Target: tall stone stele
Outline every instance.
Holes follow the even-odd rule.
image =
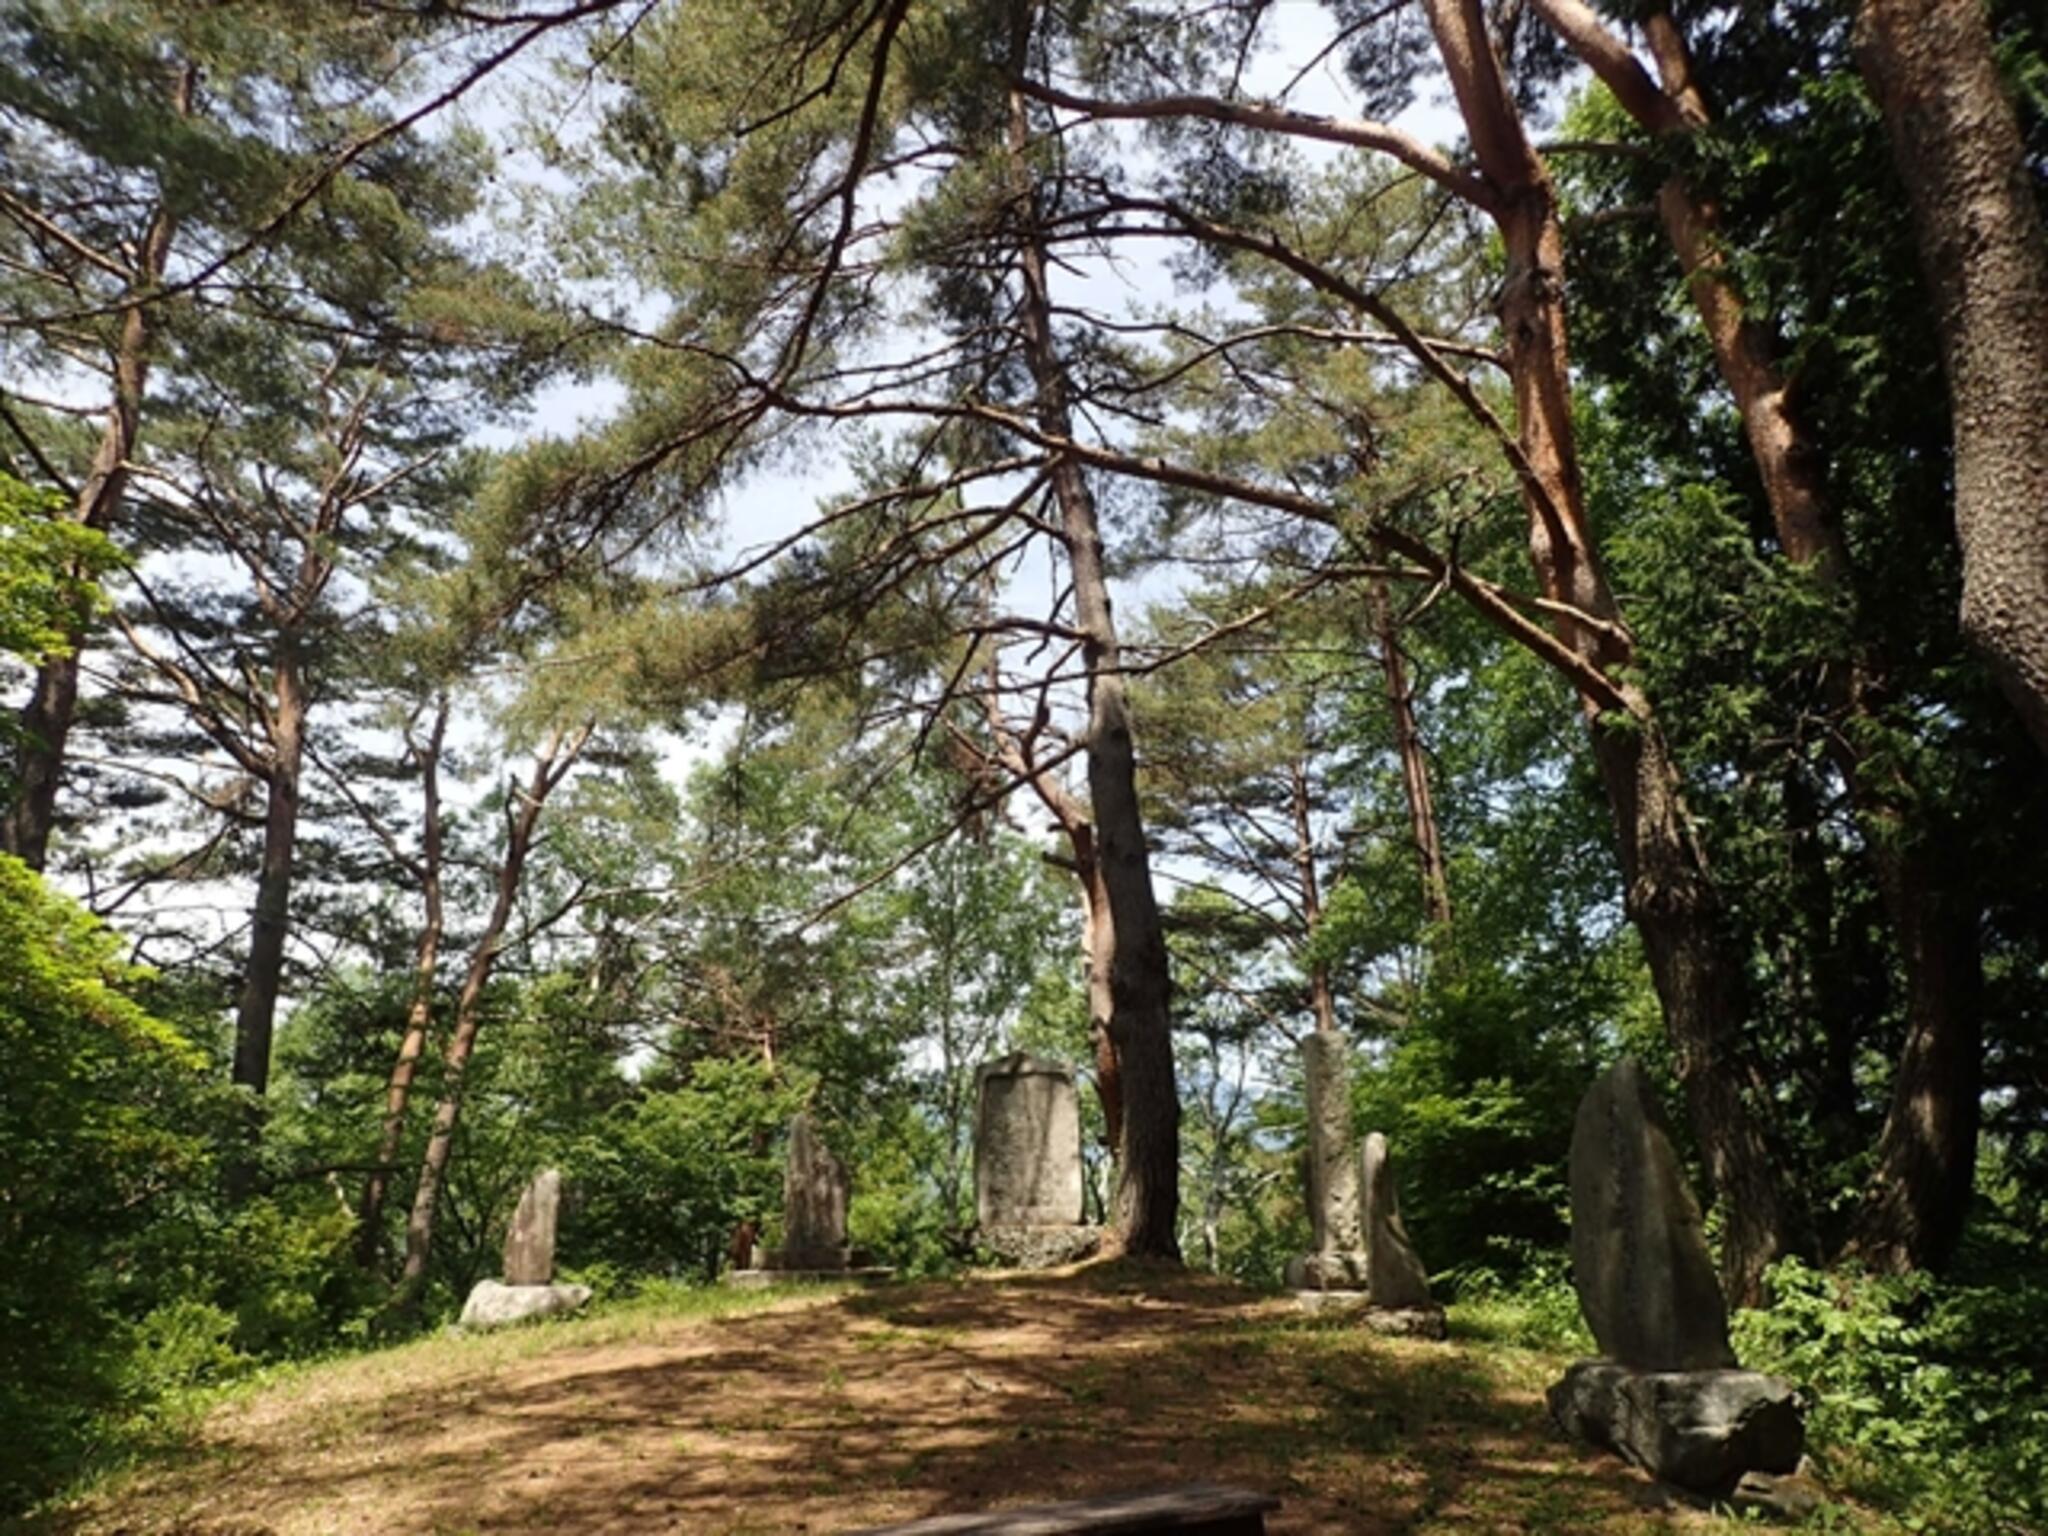
[[[1351,1121],[1350,1048],[1342,1036],[1318,1029],[1301,1042],[1307,1128],[1307,1190],[1312,1252],[1290,1260],[1286,1267],[1286,1285],[1299,1292],[1342,1292],[1362,1297],[1367,1285],[1368,1264],[1360,1192],[1360,1167]]]
[[[537,1174],[523,1192],[508,1229],[503,1252],[503,1279],[507,1285],[546,1285],[553,1281],[561,1192],[561,1176],[558,1170],[546,1169]]]
[[[784,1186],[784,1241],[771,1266],[778,1269],[821,1272],[848,1269],[851,1261],[846,1228],[849,1182],[843,1163],[822,1143],[807,1113],[799,1112],[790,1123]]]
[[[460,1324],[468,1328],[484,1329],[577,1310],[590,1299],[589,1287],[553,1282],[562,1185],[559,1170],[545,1169],[536,1174],[521,1195],[508,1229],[503,1251],[503,1279],[479,1281],[466,1300]]]
[[[1100,1230],[1084,1222],[1084,1172],[1078,1091],[1074,1071],[1064,1064],[1018,1052],[983,1065],[976,1072],[974,1142],[977,1235],[979,1243],[1016,1267],[1035,1268],[1075,1261],[1094,1252],[1100,1245]]]
[[[1699,1209],[1673,1148],[1661,1110],[1636,1061],[1625,1057],[1591,1086],[1578,1109],[1570,1153],[1573,1276],[1583,1313],[1604,1358],[1576,1363],[1547,1394],[1551,1411],[1568,1433],[1614,1449],[1664,1482],[1723,1497],[1748,1473],[1779,1474],[1795,1471],[1803,1448],[1803,1408],[1796,1393],[1780,1380],[1739,1368],[1729,1341],[1725,1303],[1716,1280]]]

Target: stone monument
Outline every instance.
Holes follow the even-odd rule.
[[[846,1239],[846,1218],[850,1184],[844,1166],[818,1136],[807,1113],[799,1112],[790,1122],[784,1182],[784,1230],[782,1247],[776,1252],[771,1267],[791,1271],[840,1271],[851,1267],[851,1252]]]
[[[1783,1381],[1739,1368],[1728,1339],[1726,1307],[1715,1277],[1699,1210],[1670,1142],[1660,1109],[1634,1059],[1623,1058],[1588,1090],[1577,1112],[1570,1152],[1573,1277],[1581,1306],[1603,1358],[1575,1363],[1547,1395],[1552,1414],[1568,1433],[1615,1450],[1659,1479],[1712,1496],[1728,1496],[1747,1473],[1788,1474],[1796,1470],[1803,1449],[1804,1411],[1798,1395]]]
[[[1359,1166],[1351,1130],[1349,1045],[1340,1035],[1317,1030],[1301,1042],[1307,1124],[1307,1189],[1313,1251],[1287,1262],[1285,1283],[1313,1304],[1340,1301],[1355,1305],[1364,1302],[1368,1268],[1360,1194]]]
[[[800,1112],[790,1121],[784,1177],[783,1245],[771,1251],[754,1246],[751,1266],[727,1272],[727,1283],[756,1286],[785,1281],[871,1281],[889,1276],[892,1269],[860,1263],[858,1254],[848,1245],[846,1225],[851,1183],[844,1165],[825,1145],[807,1112]]]
[[[1072,1068],[1019,1051],[980,1067],[976,1072],[974,1149],[977,1240],[1007,1263],[1022,1268],[1050,1267],[1087,1257],[1100,1247],[1100,1229],[1085,1223],[1079,1097]]]
[[[548,1169],[537,1174],[521,1195],[507,1234],[503,1254],[503,1280],[508,1285],[547,1285],[553,1280],[557,1228],[559,1220],[561,1180],[558,1170]]]
[[[553,1281],[555,1251],[561,1193],[561,1175],[556,1169],[540,1171],[522,1193],[507,1233],[503,1254],[503,1279],[479,1281],[466,1300],[460,1322],[462,1327],[483,1329],[577,1310],[589,1300],[591,1292],[587,1286],[558,1284]]]
[[[1380,1132],[1368,1134],[1362,1152],[1363,1216],[1368,1306],[1361,1319],[1377,1332],[1437,1339],[1445,1339],[1447,1332],[1444,1310],[1432,1300],[1425,1269],[1402,1224],[1387,1140]]]

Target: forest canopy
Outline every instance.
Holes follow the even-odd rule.
[[[720,1275],[741,1231],[775,1234],[787,1122],[805,1110],[853,1171],[852,1242],[912,1276],[974,1263],[975,1069],[1023,1048],[1081,1072],[1089,1214],[1116,1252],[1274,1287],[1305,1242],[1303,1041],[1350,1046],[1350,1121],[1397,1149],[1407,1223],[1440,1291],[1568,1312],[1566,1150],[1585,1085],[1630,1053],[1666,1099],[1747,1352],[1814,1383],[1816,1437],[1853,1488],[1963,1530],[2048,1520],[2048,1378],[2013,1348],[2048,1319],[2048,46],[2028,7],[1961,0],[1799,0],[1770,14],[1720,3],[818,0],[342,3],[8,0],[0,6],[0,647],[12,700],[0,770],[0,1313],[0,1507],[26,1505],[159,1434],[181,1398],[270,1362],[372,1345],[439,1324],[486,1275],[527,1180],[562,1169],[566,1271],[606,1296]]]

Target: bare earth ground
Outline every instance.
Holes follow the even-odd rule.
[[[1197,1479],[1251,1485],[1281,1497],[1275,1536],[1360,1532],[1710,1532],[1719,1519],[1666,1505],[1656,1489],[1620,1462],[1568,1445],[1547,1422],[1540,1396],[1559,1359],[1504,1347],[1384,1340],[1202,1277],[1101,1267],[1053,1275],[989,1277],[848,1294],[799,1295],[718,1317],[623,1313],[487,1337],[432,1340],[295,1373],[210,1414],[191,1452],[108,1485],[55,1518],[53,1531],[201,1536],[298,1536],[302,1533],[830,1533],[909,1518]]]

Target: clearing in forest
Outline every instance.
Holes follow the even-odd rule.
[[[487,1337],[443,1337],[294,1373],[223,1405],[205,1419],[188,1451],[105,1486],[56,1519],[51,1530],[144,1536],[297,1536],[301,1533],[831,1533],[912,1517],[1191,1480],[1243,1483],[1280,1496],[1275,1536],[1362,1532],[1709,1531],[1719,1519],[1675,1506],[1625,1465],[1569,1445],[1547,1422],[1540,1396],[1561,1358],[1488,1342],[1386,1340],[1214,1279],[1126,1266],[1097,1266],[1059,1274],[984,1277],[852,1293],[707,1298],[710,1312],[640,1309]]]

